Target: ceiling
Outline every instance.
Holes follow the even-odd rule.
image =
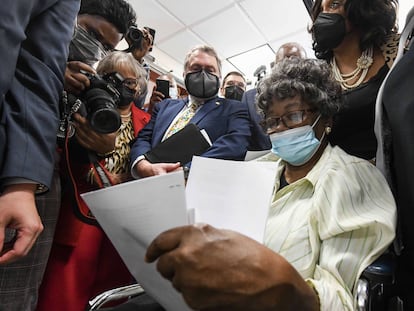
[[[310,57],[314,57],[311,45],[311,37],[307,30],[310,19],[302,0],[129,0],[137,14],[137,23],[139,28],[147,26],[156,30],[155,40],[153,49],[148,59],[154,60],[151,64],[156,71],[167,72],[171,70],[176,79],[182,84],[183,61],[187,52],[194,46],[200,44],[206,44],[215,48],[222,61],[222,76],[230,71],[237,70],[244,74],[253,87],[256,80],[253,74],[259,66],[265,65],[268,72],[276,50],[284,43],[291,41],[299,42],[305,49]],[[404,17],[408,9],[410,0],[400,0],[400,6],[404,11]]]

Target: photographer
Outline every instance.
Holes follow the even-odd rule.
[[[131,108],[131,104],[140,91],[137,83],[144,75],[134,58],[130,55],[120,52],[121,56],[115,57],[110,53],[127,33],[131,25],[135,24],[135,13],[130,5],[124,0],[82,0],[75,30],[69,49],[69,56],[65,76],[65,93],[62,99],[61,111],[62,115],[60,130],[58,134],[62,156],[60,164],[60,175],[62,183],[62,203],[51,253],[40,291],[38,310],[83,310],[89,299],[101,291],[129,283],[132,278],[112,245],[89,211],[80,197],[81,193],[128,180],[125,172],[128,143],[149,120],[149,116],[142,111],[137,115]],[[91,66],[100,61],[96,72]]]
[[[151,34],[150,29],[147,27],[140,29],[136,27],[131,27],[131,31],[127,35],[125,39],[129,45],[130,48],[128,49],[132,54],[135,59],[145,68],[144,64],[145,62],[144,58],[151,50],[154,42],[154,38]]]
[[[169,73],[161,75],[156,79],[156,85],[153,89],[148,105],[144,106],[144,109],[150,114],[152,114],[152,111],[155,105],[156,104],[167,98],[175,99],[179,99],[180,93],[176,81],[170,71]]]
[[[147,27],[140,29],[135,26],[132,26],[127,34],[125,38],[129,46],[129,47],[126,51],[130,52],[137,61],[141,67],[145,70],[146,74],[145,84],[141,84],[142,92],[134,101],[136,107],[140,109],[144,109],[144,106],[148,91],[147,84],[150,78],[150,68],[149,64],[145,61],[144,57],[151,51],[154,42],[155,30],[151,29]]]

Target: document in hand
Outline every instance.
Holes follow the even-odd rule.
[[[167,280],[163,279],[155,269],[155,264],[148,264],[144,262],[146,247],[160,233],[168,229],[190,223],[194,221],[208,223],[218,228],[235,230],[262,242],[268,210],[272,195],[276,168],[273,162],[250,162],[232,161],[194,157],[186,188],[185,187],[183,172],[177,172],[146,178],[83,194],[83,198],[118,251],[131,272],[144,289],[168,311],[181,311],[190,310],[180,295]]]
[[[244,234],[262,243],[267,216],[273,190],[276,168],[274,162],[263,162],[255,161],[247,162],[223,160],[199,157],[193,157],[192,164],[186,187],[187,210],[193,210],[195,222],[202,222],[210,224],[218,228],[231,229]]]
[[[83,198],[107,235],[110,239],[133,276],[142,285],[146,292],[159,302],[166,310],[183,311],[190,310],[179,293],[173,288],[171,284],[158,273],[154,264],[146,264],[144,260],[147,246],[160,233],[171,228],[188,224],[185,197],[184,175],[182,171],[141,179],[83,194]]]
[[[160,143],[148,152],[145,154],[145,158],[152,163],[174,163],[179,162],[183,165],[191,161],[192,157],[195,155],[200,155],[206,151],[211,145],[211,143],[206,133],[201,130],[194,123],[189,123],[184,128]]]

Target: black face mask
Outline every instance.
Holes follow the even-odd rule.
[[[340,44],[343,40],[346,34],[345,20],[343,16],[339,14],[333,13],[320,13],[316,19],[314,23],[312,28],[313,40],[314,40],[313,47],[316,53],[324,54],[329,52]]]
[[[135,95],[136,91],[131,89],[127,87],[122,85],[119,90],[120,92],[120,100],[118,104],[118,107],[124,107],[129,105],[135,99]]]
[[[225,95],[224,93],[225,98],[230,99],[241,101],[244,91],[243,89],[235,85],[230,85],[232,86],[227,86],[225,89]]]
[[[204,99],[208,99],[216,96],[219,89],[220,83],[219,78],[215,75],[210,73],[203,70],[187,73],[185,78],[185,82],[186,88],[189,94],[197,98]]]

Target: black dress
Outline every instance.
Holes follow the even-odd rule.
[[[334,118],[332,129],[329,139],[332,145],[337,145],[349,154],[369,160],[375,158],[377,147],[377,142],[374,132],[375,110],[375,103],[380,86],[389,70],[388,64],[384,64],[377,74],[368,81],[353,89],[344,91],[344,101],[342,106]]]

